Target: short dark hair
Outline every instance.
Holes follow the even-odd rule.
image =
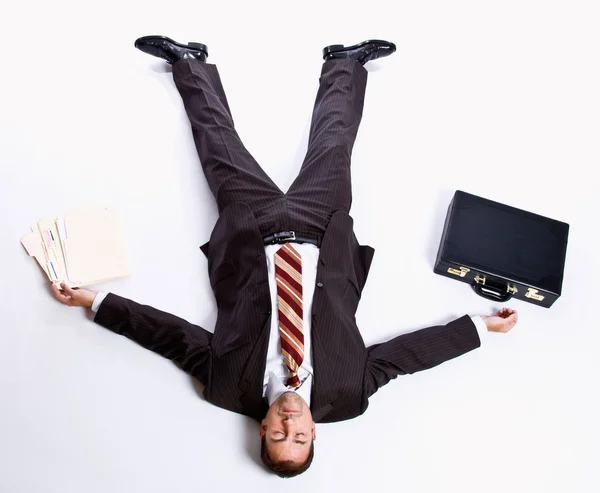
[[[266,445],[266,438],[264,435],[261,440],[261,457],[262,461],[267,468],[274,473],[283,478],[290,478],[303,473],[310,467],[314,456],[314,440],[311,440],[311,445],[308,457],[306,461],[300,464],[297,464],[291,461],[284,461],[276,463],[269,457]]]

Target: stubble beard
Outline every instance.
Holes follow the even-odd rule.
[[[279,415],[284,415],[289,414],[284,411],[284,409],[292,409],[297,412],[295,414],[296,417],[300,417],[303,415],[304,407],[304,402],[302,398],[296,392],[288,391],[283,394],[278,398],[277,403],[277,411]]]

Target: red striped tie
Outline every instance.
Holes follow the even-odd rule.
[[[303,310],[302,299],[302,272],[301,255],[287,242],[275,253],[275,271],[277,287],[278,315],[281,345],[284,361],[289,370],[289,377],[285,385],[296,388],[301,385],[298,372],[304,358]]]

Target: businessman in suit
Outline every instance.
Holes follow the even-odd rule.
[[[280,191],[245,148],[238,136],[216,66],[206,63],[207,47],[199,43],[181,44],[163,36],[146,36],[135,41],[137,49],[172,63],[174,82],[183,100],[205,176],[218,205],[219,217],[208,243],[200,248],[207,255],[209,277],[219,311],[213,333],[175,316],[112,294],[54,285],[55,298],[67,305],[91,307],[97,323],[174,361],[204,384],[204,398],[217,406],[252,417],[260,422],[261,456],[267,468],[285,478],[305,472],[314,457],[315,422],[334,422],[353,418],[365,412],[371,395],[397,376],[425,370],[477,348],[486,331],[507,332],[517,323],[517,312],[504,308],[493,316],[471,317],[466,315],[448,323],[401,335],[387,342],[366,347],[354,319],[375,250],[357,242],[349,212],[351,204],[350,157],[362,115],[367,77],[364,63],[393,54],[395,44],[374,39],[348,47],[334,44],[323,49],[324,61],[310,129],[308,150],[298,176],[286,193]]]

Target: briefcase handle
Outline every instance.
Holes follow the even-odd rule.
[[[506,283],[478,277],[475,278],[475,283],[473,287],[476,293],[480,296],[493,301],[506,302],[510,300],[515,292],[509,289],[509,285]]]

